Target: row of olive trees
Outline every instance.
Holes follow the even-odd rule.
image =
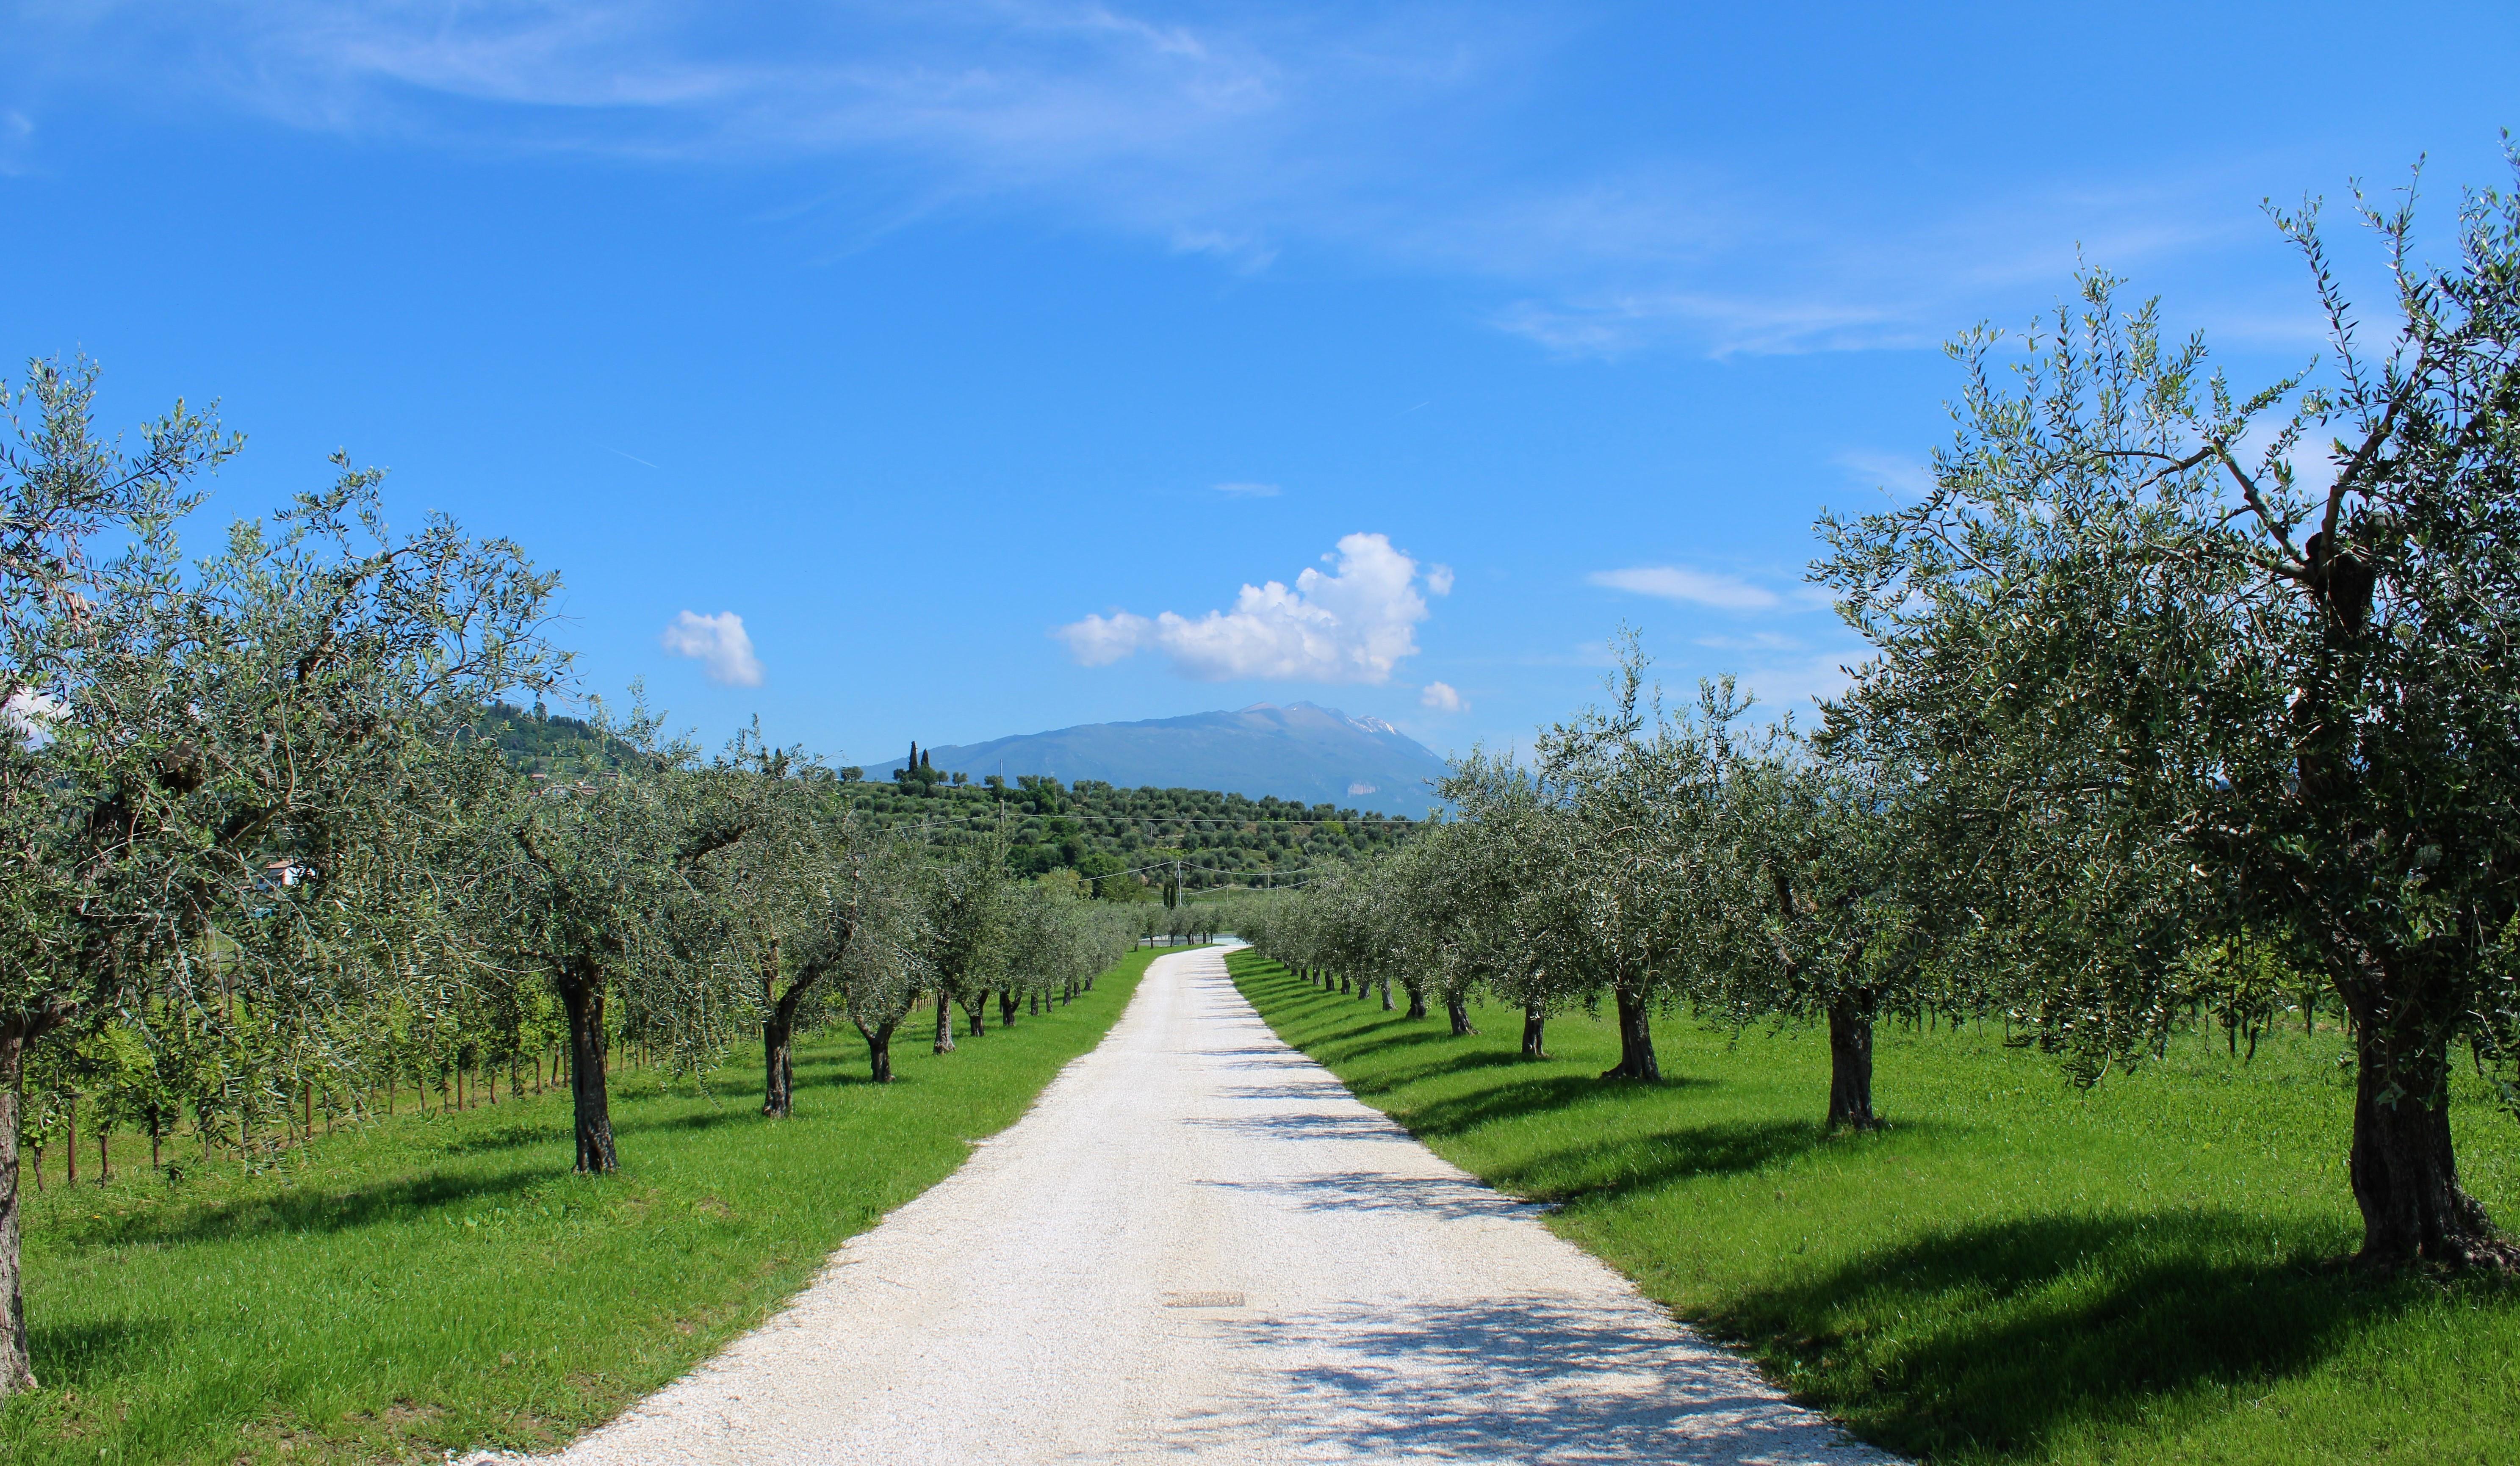
[[[0,1397],[32,1384],[20,1284],[20,1140],[68,1133],[82,1084],[104,1103],[89,1119],[165,1139],[188,1115],[205,1145],[313,1129],[319,1094],[329,1117],[360,1113],[406,1079],[426,1085],[551,1057],[572,1095],[577,1169],[615,1169],[607,1077],[617,1044],[688,1073],[706,1069],[756,1028],[765,1043],[765,1112],[789,1112],[795,1036],[844,1022],[864,1033],[877,1079],[889,1078],[889,1039],[924,995],[936,1004],[939,1049],[952,1046],[951,1016],[1069,997],[1130,945],[1117,916],[1065,885],[1010,881],[1001,842],[942,853],[874,838],[849,822],[822,766],[748,735],[707,758],[636,702],[619,718],[599,709],[583,768],[560,779],[523,775],[476,728],[494,697],[560,684],[567,661],[544,637],[556,582],[506,542],[474,540],[440,518],[399,535],[382,519],[377,472],[353,469],[264,521],[239,521],[209,556],[187,555],[175,529],[201,503],[195,484],[242,445],[182,405],[124,443],[96,433],[92,368],[38,362],[4,401],[14,430],[0,437]]]
[[[2368,1263],[2520,1266],[2520,1253],[2459,1183],[2449,1113],[2457,1049],[2520,1111],[2520,199],[2490,191],[2465,197],[2444,266],[2417,261],[2410,202],[2360,211],[2382,244],[2395,317],[2384,339],[2358,328],[2309,210],[2276,221],[2309,261],[2331,341],[2314,368],[2245,397],[2101,275],[2024,340],[1979,330],[1955,345],[1965,382],[1930,492],[1865,518],[1824,517],[1818,578],[1873,649],[1810,736],[1749,726],[1729,684],[1676,715],[1652,705],[1632,659],[1610,707],[1549,731],[1528,765],[1481,756],[1461,765],[1446,791],[1461,813],[1403,855],[1317,887],[1252,934],[1302,971],[1446,997],[1479,988],[1524,1007],[1529,1054],[1551,1010],[1609,998],[1623,1044],[1616,1077],[1655,1078],[1648,1015],[1679,1006],[1735,1023],[1767,1018],[1826,1022],[1834,1055],[1830,1122],[1868,1125],[1871,1026],[1884,1014],[1996,1015],[2085,1082],[2159,1051],[2174,1031],[2208,1014],[2251,1038],[2287,1006],[2335,1005],[2353,1036],[2356,1084],[2348,1172]]]
[[[1675,715],[1648,698],[1642,660],[1631,649],[1610,705],[1548,731],[1529,764],[1478,753],[1459,762],[1443,789],[1456,811],[1398,851],[1319,879],[1297,898],[1256,911],[1242,934],[1264,952],[1326,985],[1393,1009],[1396,987],[1416,1019],[1440,1002],[1455,1035],[1471,1034],[1469,1003],[1482,995],[1521,1009],[1523,1056],[1542,1058],[1552,1014],[1608,1001],[1620,1041],[1620,1059],[1603,1079],[1659,1080],[1650,1018],[1682,1007],[1726,1023],[1817,1020],[1828,1025],[1833,1061],[1828,1125],[1871,1128],[1872,1029],[1882,1015],[1962,1005],[1922,953],[1891,858],[1898,847],[1882,805],[1845,764],[1783,725],[1752,730],[1730,683],[1706,686],[1695,707]]]

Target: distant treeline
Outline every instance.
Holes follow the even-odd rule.
[[[1392,848],[1408,838],[1419,822],[1333,805],[1190,788],[1123,787],[1093,779],[1067,785],[1047,777],[986,777],[974,783],[960,774],[936,770],[915,743],[910,757],[883,781],[869,780],[856,765],[823,772],[836,809],[852,809],[872,831],[922,835],[927,843],[952,843],[1005,829],[1010,872],[1023,878],[1060,869],[1074,870],[1102,899],[1153,899],[1165,893],[1177,861],[1181,886],[1189,891],[1299,884],[1305,871]],[[513,767],[556,780],[581,779],[613,768],[628,747],[579,718],[494,700],[475,723],[476,735],[493,740]]]
[[[1104,899],[1129,899],[1160,890],[1163,880],[1147,868],[1179,862],[1181,883],[1190,891],[1229,886],[1268,887],[1300,881],[1301,872],[1395,846],[1410,836],[1418,821],[1323,804],[1188,788],[1123,787],[1093,779],[1065,785],[1051,777],[1021,776],[1011,783],[995,775],[973,783],[961,775],[935,770],[915,744],[910,758],[887,781],[867,780],[858,769],[842,769],[839,792],[874,828],[923,827],[941,837],[1008,827],[1012,872],[1028,876],[1065,867],[1088,879]]]

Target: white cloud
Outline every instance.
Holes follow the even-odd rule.
[[[1422,706],[1444,713],[1461,713],[1468,710],[1470,704],[1449,684],[1438,681],[1427,684],[1421,691],[1420,702]]]
[[[1151,619],[1127,612],[1090,616],[1054,630],[1084,666],[1105,665],[1144,649],[1162,651],[1183,676],[1207,681],[1258,678],[1382,685],[1401,660],[1418,652],[1413,629],[1429,614],[1418,589],[1418,564],[1380,534],[1355,533],[1338,541],[1330,573],[1308,567],[1290,587],[1276,581],[1242,587],[1233,610],[1211,610],[1194,620],[1167,610]]]
[[[1279,497],[1282,492],[1280,485],[1272,483],[1248,482],[1222,482],[1213,485],[1213,491],[1229,497],[1267,498]]]
[[[1428,591],[1438,597],[1448,597],[1454,587],[1456,578],[1454,570],[1449,565],[1435,564],[1427,568],[1426,581]]]
[[[740,615],[730,610],[706,617],[686,609],[662,633],[661,644],[667,651],[700,660],[708,680],[725,686],[759,687],[763,680],[763,669]]]
[[[1594,572],[1587,577],[1590,584],[1646,596],[1728,610],[1765,610],[1777,607],[1781,600],[1774,593],[1732,576],[1706,572],[1683,566],[1650,566]]]
[[[14,740],[39,747],[47,742],[64,710],[62,702],[50,695],[21,688],[0,704],[0,730]]]

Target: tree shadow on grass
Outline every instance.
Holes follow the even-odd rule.
[[[1669,1078],[1654,1086],[1603,1080],[1591,1074],[1539,1075],[1411,1107],[1398,1116],[1415,1134],[1457,1135],[1488,1124],[1517,1120],[1597,1100],[1632,1103],[1649,1096],[1713,1087],[1714,1081],[1689,1078]],[[1484,1067],[1465,1054],[1455,1069]],[[1380,1093],[1388,1087],[1378,1084],[1361,1088],[1360,1092]],[[1444,1072],[1444,1066],[1433,1066],[1420,1079]]]
[[[612,1130],[616,1136],[629,1134],[686,1133],[715,1130],[737,1124],[763,1120],[758,1099],[746,1101],[720,1096],[721,1104],[709,1110],[680,1115],[650,1118],[614,1119]]]
[[[563,1173],[535,1167],[488,1176],[423,1175],[342,1190],[292,1189],[223,1205],[166,1206],[66,1230],[65,1240],[74,1246],[200,1243],[301,1232],[330,1233],[408,1221],[442,1208],[528,1191]]]
[[[129,1376],[144,1375],[160,1366],[160,1354],[173,1333],[172,1325],[161,1319],[125,1317],[68,1324],[44,1321],[41,1310],[35,1310],[27,1330],[32,1363],[45,1392],[57,1397],[62,1390],[83,1388]]]
[[[1476,1050],[1447,1055],[1424,1062],[1376,1072],[1369,1082],[1360,1079],[1360,1085],[1375,1092],[1388,1092],[1430,1079],[1481,1070],[1519,1068],[1527,1064],[1516,1051],[1482,1048]]]
[[[2305,1373],[2446,1286],[2436,1280],[2363,1277],[2328,1261],[2338,1241],[2328,1228],[2207,1209],[2167,1214],[2043,1217],[1951,1228],[1778,1287],[1751,1291],[1713,1312],[1706,1323],[1748,1343],[1790,1387],[1894,1449],[1931,1457],[1955,1452],[2040,1457],[2064,1433],[2137,1423],[2202,1392],[2255,1386]],[[2453,1281],[2479,1309],[2520,1310],[2520,1282],[2481,1277]]]
[[[1334,1039],[1306,1045],[1323,1063],[1337,1063],[1371,1054],[1380,1054],[1436,1044],[1453,1044],[1459,1041],[1442,1027],[1414,1027],[1412,1021],[1393,1016],[1363,1030],[1353,1030]]]
[[[1827,1137],[1820,1126],[1806,1122],[1727,1122],[1642,1133],[1611,1134],[1594,1143],[1570,1147],[1492,1169],[1492,1180],[1516,1194],[1543,1200],[1599,1202],[1696,1177],[1750,1174],[1798,1157],[1822,1144]]]
[[[565,1114],[559,1114],[538,1123],[510,1123],[495,1130],[481,1131],[452,1138],[439,1148],[441,1154],[452,1156],[483,1154],[544,1144],[568,1142],[572,1134],[572,1120]]]

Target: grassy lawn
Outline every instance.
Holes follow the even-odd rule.
[[[171,1186],[137,1167],[111,1185],[29,1198],[26,1305],[41,1390],[0,1409],[0,1457],[14,1463],[428,1459],[477,1444],[547,1447],[604,1420],[753,1325],[812,1276],[830,1250],[955,1170],[976,1139],[1010,1125],[1063,1064],[1102,1039],[1156,950],[1127,958],[1075,1004],[932,1056],[915,1031],[896,1039],[896,1083],[866,1084],[864,1047],[851,1033],[798,1046],[795,1115],[776,1124],[759,1116],[758,1054],[741,1054],[700,1092],[665,1092],[652,1073],[615,1076],[613,1113],[623,1169],[611,1178],[574,1177],[567,1101],[561,1093],[449,1115],[382,1121],[325,1140],[259,1177],[213,1171]]]
[[[1655,1026],[1666,1082],[1655,1088],[1598,1083],[1618,1050],[1613,1030],[1581,1014],[1551,1022],[1551,1062],[1520,1063],[1518,1012],[1479,1010],[1479,1037],[1453,1040],[1441,1015],[1416,1022],[1318,991],[1245,952],[1231,959],[1239,986],[1280,1033],[1455,1162],[1512,1194],[1564,1203],[1551,1223],[1689,1319],[1748,1350],[1778,1381],[1879,1445],[1941,1462],[2295,1462],[2340,1460],[2505,1463],[2520,1459],[2520,1286],[2490,1279],[2362,1279],[2338,1266],[2361,1234],[2344,1177],[2351,1094],[2338,1033],[2277,1035],[2245,1065],[2200,1035],[2158,1063],[2079,1093],[2040,1055],[2003,1047],[1995,1030],[1882,1033],[1875,1102],[1894,1128],[1876,1135],[1824,1137],[1825,1034],[1715,1033],[1679,1018]],[[2459,1145],[2465,1182],[2507,1224],[2520,1225],[2520,1131],[2475,1088],[2460,1095]]]

